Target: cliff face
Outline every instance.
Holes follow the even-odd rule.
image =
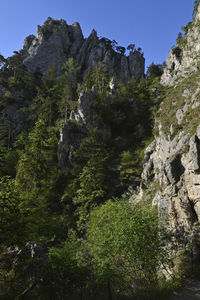
[[[153,203],[158,205],[159,216],[165,219],[167,227],[174,232],[176,232],[180,246],[193,245],[195,250],[199,249],[200,223],[200,123],[199,119],[200,107],[200,88],[199,83],[200,73],[198,69],[200,58],[200,43],[199,36],[200,28],[198,13],[194,22],[189,24],[188,33],[182,42],[182,46],[179,44],[168,53],[167,65],[161,79],[161,83],[167,87],[167,92],[164,100],[161,104],[155,122],[155,140],[148,147],[145,152],[144,162],[142,176],[142,185],[140,197],[150,190],[153,199]],[[178,52],[180,56],[177,58]]]
[[[132,52],[127,56],[122,53],[115,52],[111,45],[111,41],[104,38],[99,39],[95,30],[94,29],[88,38],[84,38],[82,32],[80,25],[76,23],[69,25],[63,20],[55,20],[48,18],[43,26],[38,26],[36,36],[32,35],[28,37],[24,40],[22,52],[23,60],[27,68],[33,72],[39,69],[44,75],[52,64],[55,64],[57,68],[57,72],[60,73],[63,63],[67,61],[68,58],[73,57],[76,63],[81,67],[83,72],[85,72],[101,63],[105,64],[111,74],[115,73],[121,81],[127,81],[133,76],[140,80],[144,73],[144,57],[140,52],[136,51]]]
[[[166,67],[162,76],[161,81],[162,85],[171,86],[177,82],[188,76],[193,72],[198,71],[199,68],[200,52],[200,6],[199,8],[194,21],[189,23],[185,28],[185,36],[178,36],[177,41],[177,45],[170,50],[168,56],[166,63]]]
[[[17,63],[19,66],[22,62],[31,73],[39,71],[44,75],[46,75],[50,67],[54,65],[59,76],[62,72],[62,66],[69,58],[73,58],[76,64],[80,67],[79,76],[80,82],[86,72],[97,66],[104,65],[110,74],[110,76],[115,75],[117,81],[128,82],[133,76],[138,80],[142,78],[144,74],[144,68],[145,60],[142,53],[138,51],[130,51],[129,56],[123,55],[125,48],[120,51],[115,51],[111,41],[105,38],[99,39],[94,29],[88,38],[84,38],[82,32],[80,25],[76,23],[69,25],[63,20],[55,20],[48,18],[42,26],[38,26],[36,36],[31,35],[24,39],[23,48],[17,55],[13,56],[13,60],[23,60]],[[12,79],[14,83],[4,84],[0,83],[0,98],[6,98],[6,105],[0,112],[0,122],[2,129],[0,133],[0,137],[5,139],[4,145],[8,140],[11,145],[16,137],[24,128],[28,114],[21,110],[25,107],[31,107],[33,99],[22,95],[26,92],[21,93],[22,88],[18,83],[14,70],[14,79]],[[84,105],[84,111],[90,111],[90,115],[84,117],[80,107],[78,116],[71,116],[71,117],[83,122],[88,128],[90,123],[100,122],[87,106],[93,105],[93,96],[82,95],[79,100],[81,108]],[[30,88],[27,82],[27,88],[24,83],[22,85],[27,92]],[[14,69],[10,66],[10,74],[7,76],[11,76]],[[5,74],[2,68],[1,74]]]

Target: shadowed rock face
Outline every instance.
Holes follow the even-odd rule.
[[[200,87],[199,80],[195,81],[199,74],[198,72],[200,49],[200,4],[198,12],[193,22],[187,24],[187,33],[184,38],[179,40],[176,46],[169,52],[166,67],[161,78],[161,85],[173,86],[173,90],[177,92],[171,101],[171,108],[174,108],[174,119],[172,119],[167,132],[164,129],[162,117],[156,119],[158,131],[153,143],[146,149],[143,166],[141,190],[137,200],[141,200],[145,188],[151,191],[152,200],[158,207],[158,212],[165,224],[167,229],[176,233],[178,245],[183,248],[193,245],[199,249],[200,201],[200,124],[198,112]],[[178,92],[180,88],[184,88],[181,97]],[[179,125],[179,130],[174,131],[175,124]],[[167,97],[163,101],[163,103],[169,103]],[[189,79],[185,85],[184,78]],[[160,105],[160,113],[164,107]],[[182,97],[180,102],[177,101]]]
[[[44,75],[52,64],[56,64],[58,75],[60,72],[63,64],[68,58],[73,57],[77,64],[81,66],[83,72],[85,72],[89,69],[103,62],[107,66],[110,73],[111,74],[115,73],[121,81],[127,81],[134,75],[136,79],[140,79],[144,73],[144,65],[145,61],[143,56],[140,52],[136,51],[130,53],[129,56],[124,55],[113,50],[108,40],[103,38],[99,39],[95,30],[94,29],[88,38],[84,38],[79,23],[75,23],[69,26],[64,20],[53,20],[52,18],[48,18],[42,26],[38,26],[36,36],[32,35],[29,36],[24,40],[22,52],[23,60],[27,68],[33,72],[39,69]]]
[[[196,235],[196,231],[199,225],[200,219],[200,177],[199,173],[200,167],[200,125],[197,129],[196,134],[191,137],[181,132],[171,141],[167,140],[164,136],[158,136],[155,140],[146,150],[142,175],[143,183],[146,185],[150,179],[150,174],[154,173],[154,178],[159,184],[159,189],[155,194],[153,201],[153,203],[158,205],[158,209],[160,216],[164,213],[168,220],[167,225],[171,230],[181,233],[181,238],[185,238],[186,243],[192,239]]]

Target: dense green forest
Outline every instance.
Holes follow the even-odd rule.
[[[0,299],[136,299],[137,295],[141,299],[157,288],[157,292],[163,279],[158,275],[161,268],[167,270],[169,266],[169,257],[165,248],[166,236],[159,224],[156,207],[152,207],[150,198],[144,200],[139,203],[129,202],[130,194],[139,187],[144,149],[152,141],[154,116],[166,90],[159,83],[159,77],[162,73],[162,67],[152,64],[144,78],[138,83],[133,77],[129,83],[117,83],[115,91],[111,93],[109,85],[112,78],[104,64],[83,75],[71,58],[65,63],[62,74],[58,78],[54,64],[43,78],[38,70],[32,75],[23,64],[20,53],[16,52],[12,57],[5,59],[1,55],[0,85],[3,92],[0,101],[1,116],[0,137],[0,289]],[[95,112],[101,119],[107,130],[103,132],[98,127],[92,126],[83,129],[84,125],[70,118],[70,114],[77,111],[79,94],[83,92],[90,94],[95,87]],[[78,132],[85,131],[79,143],[73,150],[72,163],[63,169],[58,160],[58,145],[60,137],[60,131],[63,126],[68,126],[73,136]],[[7,113],[7,109],[17,105],[25,120],[19,134],[13,135],[16,124],[11,121]]]

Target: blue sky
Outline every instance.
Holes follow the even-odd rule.
[[[0,53],[6,57],[12,55],[12,51],[21,49],[24,38],[30,34],[35,34],[37,24],[42,25],[46,19],[50,16],[57,19],[65,19],[69,25],[77,21],[80,23],[85,37],[89,35],[93,28],[96,30],[99,36],[104,36],[108,38],[116,40],[120,46],[126,46],[131,43],[136,44],[136,47],[141,47],[145,57],[147,66],[153,61],[156,63],[161,63],[166,60],[168,52],[172,46],[176,44],[176,38],[181,26],[186,25],[192,18],[193,4],[195,0],[96,0],[16,0],[1,0],[0,27]]]

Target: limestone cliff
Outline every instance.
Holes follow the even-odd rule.
[[[68,58],[73,57],[77,64],[81,67],[83,72],[85,72],[101,63],[105,64],[111,74],[115,73],[121,81],[128,81],[134,75],[138,80],[144,75],[144,56],[138,51],[131,51],[129,56],[114,51],[111,45],[111,41],[105,38],[98,38],[96,31],[94,29],[88,38],[84,38],[79,23],[75,23],[69,26],[64,20],[54,20],[49,17],[42,26],[38,26],[36,36],[32,35],[28,36],[24,41],[22,50],[21,51],[25,66],[33,72],[39,69],[44,75],[52,64],[55,64],[57,68],[57,72],[60,73],[63,64]]]
[[[200,87],[199,83],[200,73],[198,67],[200,59],[200,44],[199,35],[200,29],[199,14],[197,14],[195,19],[189,26],[187,34],[180,47],[180,41],[169,53],[167,64],[161,79],[161,84],[166,85],[166,95],[164,100],[161,104],[156,117],[155,124],[155,139],[146,149],[145,153],[140,194],[139,198],[146,195],[148,190],[151,194],[154,203],[158,205],[159,214],[165,221],[168,228],[177,234],[178,240],[181,247],[188,245],[193,245],[195,250],[193,254],[200,253],[196,251],[200,246],[199,240],[200,234],[200,147],[200,122],[199,118],[200,108]]]
[[[180,33],[177,39],[177,45],[170,50],[168,56],[166,63],[166,67],[162,76],[161,81],[162,84],[167,86],[168,85],[172,86],[175,82],[179,82],[193,72],[198,71],[199,67],[200,55],[200,7],[199,7],[195,17],[194,21],[189,23],[184,29],[185,33],[183,37]]]
[[[76,23],[69,25],[63,20],[55,20],[49,17],[42,26],[38,26],[36,36],[32,35],[28,36],[24,41],[22,50],[8,59],[5,69],[0,70],[2,78],[12,76],[13,83],[7,83],[3,78],[0,84],[0,99],[5,98],[5,104],[0,111],[0,124],[2,128],[0,135],[1,141],[4,137],[4,144],[12,144],[18,134],[31,124],[28,120],[28,126],[26,120],[28,117],[27,108],[31,107],[34,97],[31,98],[28,83],[27,88],[23,82],[20,88],[15,73],[15,65],[13,68],[9,61],[14,61],[19,65],[24,64],[26,68],[20,67],[25,75],[27,68],[32,74],[39,71],[45,76],[52,65],[56,66],[57,75],[61,75],[63,65],[69,58],[73,58],[76,64],[80,67],[78,76],[80,83],[86,72],[92,69],[96,66],[105,66],[111,76],[114,75],[118,81],[127,82],[134,76],[138,80],[143,77],[145,60],[142,53],[136,50],[130,52],[128,56],[124,54],[125,48],[121,47],[121,51],[116,51],[116,41],[113,46],[112,41],[105,38],[98,38],[96,31],[94,29],[88,38],[84,38],[80,25]],[[100,127],[101,120],[95,115],[94,110],[90,109],[94,103],[93,102],[94,97],[86,93],[79,98],[79,110],[77,115],[73,117],[73,112],[71,118],[84,123],[87,129],[93,123],[97,122],[99,125],[95,124],[95,127]],[[22,85],[26,92],[21,93]],[[83,112],[81,107],[84,107]]]

